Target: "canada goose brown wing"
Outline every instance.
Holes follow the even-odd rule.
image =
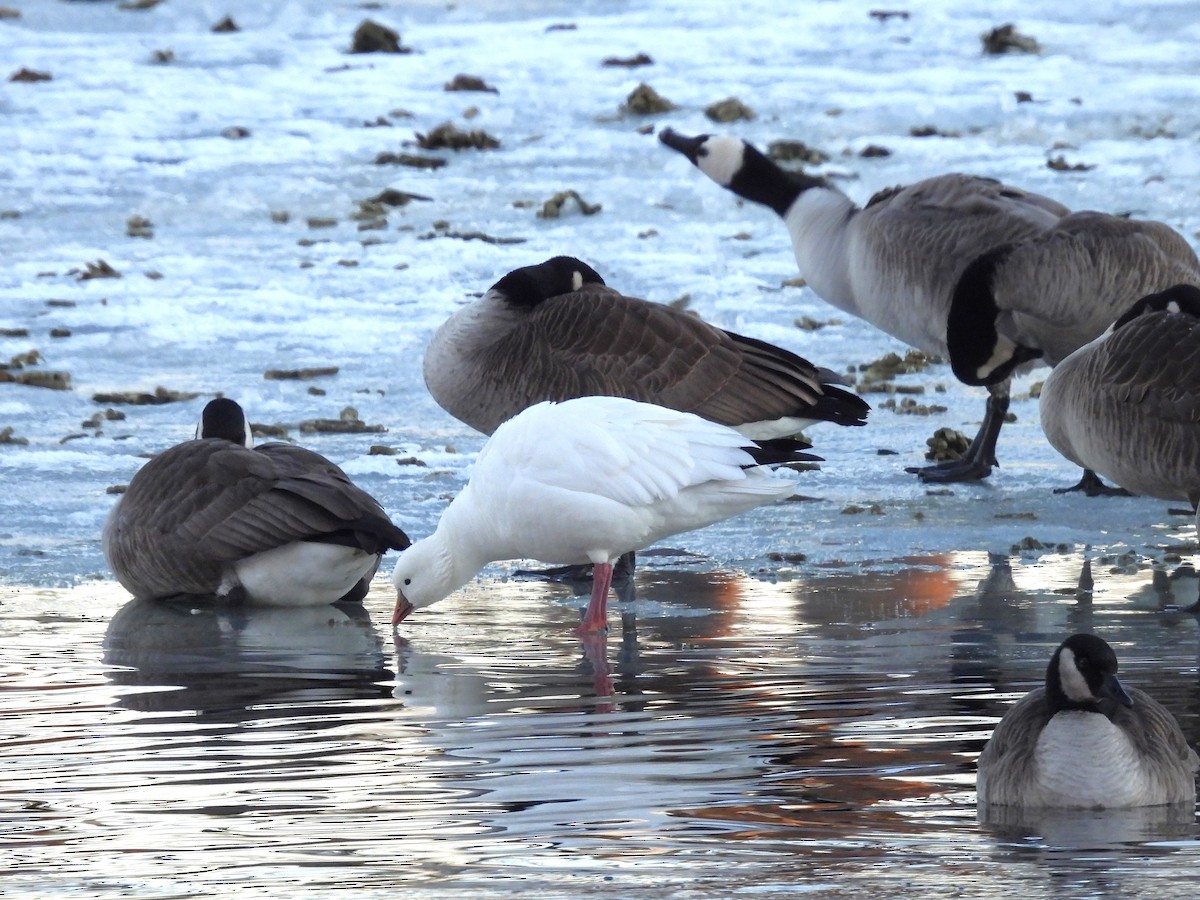
[[[212,454],[205,464],[212,481],[198,488],[190,513],[177,526],[180,539],[194,542],[196,552],[220,560],[234,560],[298,540],[323,540],[351,544],[373,553],[381,553],[388,548],[402,549],[409,544],[406,535],[392,524],[380,506],[370,495],[353,484],[340,468],[314,452],[282,443],[270,443],[249,451],[234,445]]]
[[[120,520],[114,542],[137,542],[144,561],[153,555],[176,569],[189,566],[208,572],[220,565],[298,540],[312,539],[343,532],[374,532],[383,546],[393,546],[404,532],[392,526],[373,499],[351,483],[341,470],[316,454],[286,445],[265,445],[256,451],[222,440],[195,440],[176,446],[150,461],[135,477],[120,502]]]
[[[1032,215],[1039,222],[1044,221],[1047,213],[1054,218],[1069,214],[1069,209],[1051,198],[1008,185],[996,179],[960,173],[947,173],[902,186],[892,187],[876,193],[868,202],[865,209],[885,203],[891,213],[908,210],[923,214],[936,210],[952,211],[963,216],[989,216],[1000,214],[1011,216]]]
[[[545,387],[550,400],[597,394],[623,396],[688,412],[728,425],[808,414],[820,401],[824,392],[816,368],[804,359],[781,348],[724,331],[670,307],[624,296],[603,286],[585,285],[582,289],[543,302],[534,310],[524,328],[512,334],[511,343],[494,362],[510,368],[505,377]]]
[[[1152,312],[1143,315],[1119,328],[1094,349],[1083,364],[1091,364],[1092,374],[1084,379],[1094,390],[1131,409],[1137,407],[1139,417],[1165,423],[1172,422],[1187,425],[1200,424],[1200,319],[1169,312]]]
[[[899,292],[909,292],[920,301],[906,313],[925,322],[922,328],[938,333],[940,342],[945,340],[946,318],[959,277],[974,259],[998,246],[1024,241],[1053,227],[1069,210],[1048,198],[1011,188],[994,180],[959,174],[949,174],[920,181],[864,208],[855,218],[850,231],[857,237],[851,248],[862,260],[850,275],[856,290],[873,311],[868,318],[877,324],[897,318],[902,308],[886,300]],[[908,334],[921,330],[915,322],[892,321],[886,330]]]
[[[1035,688],[1007,709],[980,755],[978,765],[981,771],[997,766],[1022,768],[1032,759],[1037,737],[1051,718],[1053,714],[1046,699],[1044,688]],[[1014,755],[1020,755],[1020,760],[1013,759]]]
[[[1052,230],[1016,245],[996,267],[992,290],[998,310],[996,330],[1015,344],[1039,349],[1052,366],[1103,331],[1137,299],[1181,283],[1200,284],[1200,262],[1184,238],[1163,223],[1130,219],[1094,212],[1079,212],[1063,218]]]
[[[1125,688],[1133,702],[1133,707],[1119,707],[1113,721],[1127,733],[1141,756],[1146,759],[1151,770],[1160,773],[1162,778],[1171,778],[1186,788],[1194,783],[1196,773],[1200,766],[1200,758],[1187,741],[1175,717],[1161,703],[1137,688]]]

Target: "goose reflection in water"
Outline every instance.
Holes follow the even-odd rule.
[[[120,693],[119,705],[140,711],[194,711],[235,721],[245,718],[253,706],[269,703],[320,703],[332,700],[388,697],[389,689],[377,683],[391,679],[382,645],[363,606],[355,603],[296,609],[255,608],[220,604],[200,606],[134,599],[123,606],[111,620],[104,638],[103,662],[112,667],[106,674],[114,683],[134,689]],[[265,713],[259,708],[252,716],[261,719]],[[294,714],[294,708],[278,714]]]

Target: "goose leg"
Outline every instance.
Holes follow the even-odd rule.
[[[594,696],[601,700],[611,700],[614,694],[612,668],[608,660],[608,636],[606,631],[595,631],[579,635],[584,656],[591,671]],[[613,712],[614,705],[610,702],[598,705],[597,710],[601,712]]]
[[[575,630],[577,634],[584,634],[607,629],[607,598],[613,575],[613,563],[604,563],[593,565],[593,585],[590,600],[581,624]]]
[[[1085,468],[1079,482],[1070,487],[1054,489],[1053,493],[1060,494],[1081,491],[1089,497],[1106,496],[1133,496],[1126,489],[1116,486],[1107,486],[1093,470]]]
[[[989,476],[993,467],[998,465],[995,456],[996,443],[1009,406],[1008,381],[990,387],[983,421],[978,432],[965,454],[957,460],[926,467],[907,467],[906,471],[917,474],[922,481],[943,483],[980,480]]]

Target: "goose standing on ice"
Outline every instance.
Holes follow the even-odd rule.
[[[315,452],[280,442],[254,446],[243,408],[230,399],[218,398],[205,406],[195,440],[186,441],[154,457],[136,473],[106,521],[103,533],[103,551],[118,581],[138,599],[202,595],[269,606],[309,606],[362,599],[386,549],[402,550],[411,543],[372,497],[354,485],[341,469]]]
[[[1102,335],[1066,357],[1046,378],[1039,402],[1043,429],[1051,445],[1068,459],[1107,478],[1131,492],[1167,500],[1186,500],[1195,510],[1200,502],[1200,289],[1189,285],[1179,285],[1139,300]]]
[[[785,220],[802,274],[819,297],[919,349],[950,357],[956,376],[970,384],[986,385],[989,393],[984,419],[968,453],[956,462],[910,470],[929,482],[986,478],[995,464],[995,444],[1008,408],[1010,376],[1022,365],[1039,358],[1051,366],[1101,332],[1136,298],[1178,283],[1200,283],[1200,261],[1184,239],[1165,225],[1091,212],[1074,213],[1051,199],[984,178],[952,173],[879,192],[862,209],[824,179],[785,170],[743,140],[718,136],[686,137],[666,128],[659,140],[686,157],[711,179],[744,198],[768,206]]]
[[[424,377],[433,398],[450,414],[486,435],[531,404],[592,395],[618,396],[692,413],[737,429],[748,437],[769,439],[793,435],[816,420],[854,426],[864,424],[869,407],[861,398],[829,381],[833,374],[782,348],[722,330],[669,306],[627,296],[607,286],[596,271],[578,259],[562,256],[512,271],[500,279],[479,300],[460,309],[437,330],[424,356]]]
[[[727,427],[688,413],[617,397],[593,396],[533,405],[500,425],[479,453],[469,482],[444,511],[435,532],[401,553],[391,577],[398,593],[392,622],[397,625],[415,609],[437,602],[468,582],[487,562],[523,558],[562,564],[594,564],[593,590],[579,632],[584,635],[605,630],[613,563],[620,556],[677,533],[697,529],[790,495],[795,484],[766,466],[816,458],[801,452],[808,442],[791,439],[756,442]]]
[[[1046,671],[1046,687],[1033,690],[1006,711],[978,760],[977,793],[980,806],[1039,808],[1126,808],[1174,804],[1195,805],[1195,778],[1200,762],[1170,711],[1139,689],[1123,687],[1116,677],[1118,662],[1110,645],[1092,634],[1075,634],[1063,642],[1053,654]]]

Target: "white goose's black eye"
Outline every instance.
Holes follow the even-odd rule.
[[[403,582],[405,586],[407,586],[411,585],[411,578],[405,578]]]

